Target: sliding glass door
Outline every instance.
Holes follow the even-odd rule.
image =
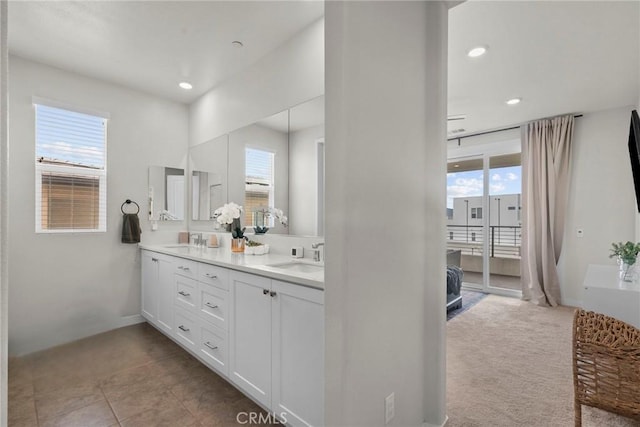
[[[520,296],[520,253],[522,208],[521,203],[521,177],[520,152],[507,154],[486,154],[469,157],[450,159],[448,164],[447,185],[447,250],[461,252],[460,263],[464,273],[464,287],[478,289],[488,292],[513,296]]]

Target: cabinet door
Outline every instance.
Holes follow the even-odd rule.
[[[173,331],[174,321],[173,317],[174,315],[174,266],[172,260],[168,258],[158,258],[157,264],[158,270],[158,280],[157,284],[158,296],[158,302],[157,325],[171,336]]]
[[[320,290],[273,280],[272,289],[275,294],[272,299],[273,358],[272,363],[273,377],[272,391],[273,411],[286,417],[287,424],[293,426],[324,426],[324,293]]]
[[[158,282],[158,259],[155,253],[146,251],[142,251],[141,262],[141,315],[150,322],[155,324],[157,320],[158,301],[157,298],[158,294],[157,290]]]
[[[229,375],[232,382],[266,407],[270,407],[271,401],[271,314],[270,279],[232,271],[231,275],[229,357]]]

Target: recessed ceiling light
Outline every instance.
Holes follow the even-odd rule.
[[[454,164],[454,168],[458,168],[461,166],[458,164]]]
[[[467,53],[467,55],[472,58],[480,57],[480,56],[484,55],[487,51],[487,47],[485,46],[480,46],[470,49]]]
[[[515,105],[520,103],[522,99],[520,98],[513,98],[506,101],[506,104],[511,105]]]
[[[183,89],[188,90],[192,89],[193,86],[190,83],[186,82],[181,82],[180,84],[179,82],[179,87],[181,87]]]
[[[242,42],[240,41],[234,41],[231,43],[233,47],[238,48],[242,48],[244,46]]]

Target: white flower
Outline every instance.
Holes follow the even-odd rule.
[[[219,224],[223,225],[232,224],[234,219],[240,218],[243,209],[242,206],[236,204],[232,202],[230,202],[219,208],[214,211],[213,217]]]

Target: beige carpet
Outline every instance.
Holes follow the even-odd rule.
[[[573,309],[568,307],[544,308],[515,299],[490,295],[464,313],[447,322],[447,400],[449,421],[446,427],[475,426],[507,427],[526,426],[547,427],[556,426],[569,427],[574,425],[572,369],[571,350]],[[583,407],[583,427],[640,426],[637,422],[598,410]]]

